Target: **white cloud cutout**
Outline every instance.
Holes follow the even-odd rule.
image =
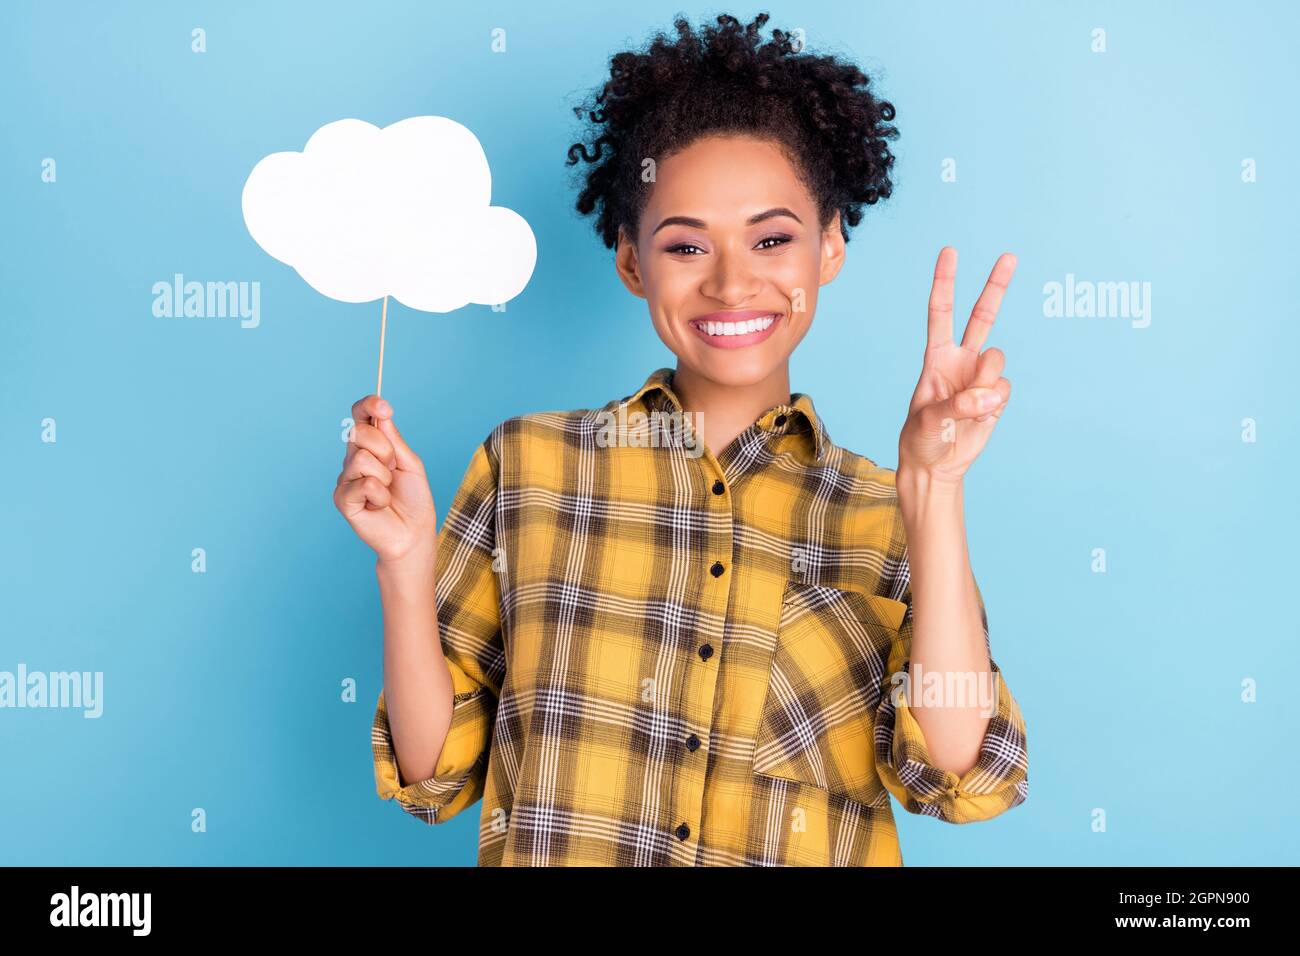
[[[344,302],[369,302],[389,295],[408,307],[429,312],[449,312],[469,304],[506,303],[524,289],[536,263],[536,242],[529,224],[511,209],[491,205],[491,175],[485,153],[473,132],[453,119],[418,115],[381,128],[359,119],[342,119],[319,128],[300,152],[274,152],[257,163],[244,186],[241,205],[249,234],[271,256],[290,265],[319,293]]]

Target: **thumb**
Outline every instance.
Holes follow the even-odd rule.
[[[957,393],[945,402],[945,415],[957,420],[977,418],[988,414],[997,408],[1003,400],[1001,395],[997,389],[988,387],[971,387]]]
[[[396,427],[391,417],[379,417],[376,422],[376,426],[389,439],[393,446],[399,470],[418,472],[423,472],[423,465],[421,460],[403,439]]]

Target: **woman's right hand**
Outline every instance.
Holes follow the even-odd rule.
[[[436,562],[436,518],[434,502],[422,461],[407,445],[395,427],[390,404],[376,395],[368,395],[353,405],[351,415],[354,425],[334,494],[335,505],[360,538],[376,552],[381,564],[433,568]]]

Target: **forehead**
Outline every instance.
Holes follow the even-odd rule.
[[[643,224],[652,230],[659,220],[669,215],[685,215],[703,219],[711,225],[741,223],[752,212],[783,205],[801,212],[811,207],[813,200],[784,151],[776,143],[747,136],[711,136],[696,141],[684,149],[667,157],[656,165],[654,187],[647,202]]]

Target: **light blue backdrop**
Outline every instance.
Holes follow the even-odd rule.
[[[0,862],[36,864],[209,864],[474,863],[478,806],[433,829],[375,796],[368,732],[381,677],[381,630],[373,561],[330,502],[342,454],[340,419],[374,385],[379,307],[328,301],[252,242],[241,219],[240,188],[263,154],[300,147],[319,125],[351,115],[384,125],[415,114],[446,114],[476,131],[493,166],[493,200],[525,215],[539,239],[536,275],[504,315],[476,306],[441,317],[397,307],[390,314],[384,388],[445,509],[477,441],[510,414],[604,404],[672,360],[573,203],[563,158],[573,133],[572,97],[602,79],[609,54],[672,22],[672,4],[569,3],[563,16],[534,3],[23,4],[0,7],[2,529],[0,669],[103,671],[105,712],[0,709]],[[794,364],[794,388],[812,393],[837,442],[889,466],[920,365],[930,273],[943,243],[959,247],[958,310],[968,310],[998,252],[1016,251],[1021,265],[989,343],[1007,352],[1012,404],[968,481],[968,535],[999,661],[1029,721],[1030,800],[991,823],[954,828],[897,811],[906,863],[1297,863],[1296,559],[1296,165],[1297,11],[1291,4],[1214,4],[798,3],[730,9],[745,20],[767,8],[776,26],[804,27],[810,46],[860,57],[898,108],[897,193],[867,216]],[[261,323],[154,317],[152,286],[178,273],[198,281],[260,281]],[[1151,321],[1044,316],[1045,283],[1076,281],[1151,283]],[[490,52],[492,28],[507,29],[507,53]],[[207,549],[207,573],[190,572],[194,547]],[[341,681],[356,679],[358,702],[340,702]],[[207,52],[191,52],[192,28],[206,29]],[[192,808],[206,810],[207,832],[191,832]],[[57,443],[40,440],[45,418],[57,421]],[[1241,701],[1245,679],[1257,681],[1258,702]],[[57,161],[55,182],[41,180],[44,159]],[[1095,27],[1106,30],[1106,52],[1093,52]],[[696,21],[716,7],[680,8]]]

